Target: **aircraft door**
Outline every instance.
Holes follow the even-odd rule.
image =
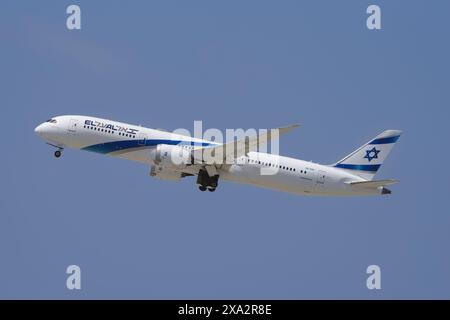
[[[139,141],[138,139],[138,145],[140,146],[144,146],[148,143],[147,142],[148,139],[146,134],[140,133],[138,137]]]
[[[317,173],[316,178],[316,185],[319,187],[323,187],[325,183],[326,177],[326,172],[321,170],[320,169]]]
[[[76,119],[70,119],[68,127],[68,133],[71,134],[76,134],[78,129],[78,120]]]

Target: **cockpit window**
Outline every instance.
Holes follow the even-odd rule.
[[[54,119],[50,119],[45,122],[52,123],[56,123],[58,122]]]

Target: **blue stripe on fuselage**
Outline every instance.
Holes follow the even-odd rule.
[[[152,140],[127,140],[108,142],[94,145],[82,148],[84,150],[103,154],[107,154],[113,152],[136,148],[149,147],[155,146],[159,144],[174,145],[181,145],[204,146],[208,146],[213,144],[205,142],[199,142],[176,140],[166,140],[154,139]]]

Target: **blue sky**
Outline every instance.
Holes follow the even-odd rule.
[[[450,52],[448,15],[450,3],[440,1],[313,1],[133,1],[126,5],[121,1],[0,1],[0,38],[2,42],[0,65],[0,100],[3,131],[2,176],[0,187],[0,298],[275,298],[296,299],[305,298],[450,298],[449,215],[447,204],[449,174],[445,164],[450,155],[448,141]],[[202,120],[206,128],[269,128],[297,122],[303,126],[281,138],[281,154],[322,163],[333,163],[385,129],[399,129],[405,132],[376,177],[400,179],[390,197],[335,198],[308,198],[224,182],[215,193],[201,193],[189,177],[179,184],[151,179],[145,166],[86,152],[67,150],[60,160],[53,159],[53,150],[34,135],[33,128],[53,115],[88,114],[161,129],[192,128],[194,120]],[[366,27],[366,7],[374,2],[382,9],[382,31],[369,31]],[[82,271],[82,291],[68,291],[65,286],[67,265],[78,264]],[[373,263],[382,267],[382,290],[372,292],[366,288],[366,268]],[[66,6],[75,3],[82,9],[82,31],[66,30]]]

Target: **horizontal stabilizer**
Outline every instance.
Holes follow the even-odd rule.
[[[358,187],[367,188],[374,188],[383,187],[387,185],[391,185],[400,182],[397,180],[379,180],[375,181],[365,181],[349,182],[350,185]]]

